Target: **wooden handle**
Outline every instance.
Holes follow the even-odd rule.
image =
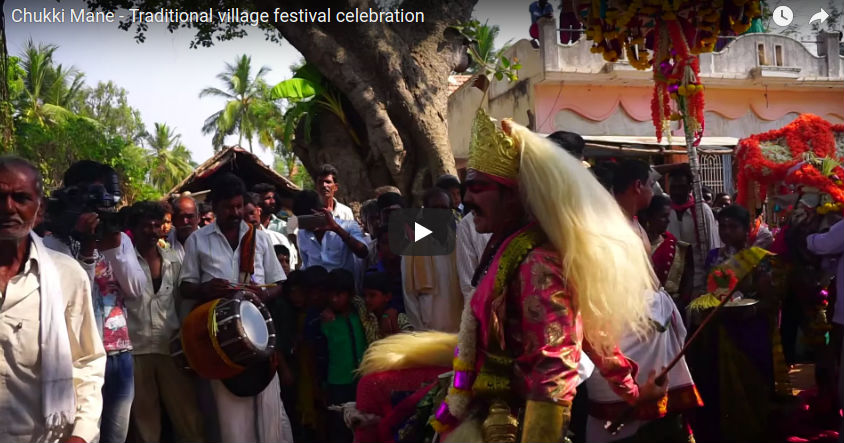
[[[735,289],[734,287],[727,295],[704,319],[688,340],[680,351],[673,359],[657,376],[655,380],[657,385],[663,384],[670,370],[676,365],[689,349],[690,345],[696,338],[707,324],[711,321],[718,310],[727,302],[731,299]],[[631,419],[635,410],[635,406],[629,406],[613,420],[606,423],[604,427],[611,435],[615,435],[623,426],[625,422]]]

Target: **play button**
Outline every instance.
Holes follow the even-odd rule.
[[[407,256],[428,256],[447,255],[452,253],[455,247],[456,222],[452,210],[422,208],[394,210],[390,215],[388,225],[390,249],[395,254]]]
[[[418,223],[414,223],[414,242],[417,242],[426,237],[432,233],[432,231],[426,228]]]

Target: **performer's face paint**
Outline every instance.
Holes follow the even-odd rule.
[[[520,222],[524,217],[524,209],[520,201],[517,189],[507,187],[497,182],[489,176],[471,169],[467,171],[466,182],[466,193],[463,200],[464,206],[474,214],[474,221],[476,229],[479,233],[503,233],[509,227]]]

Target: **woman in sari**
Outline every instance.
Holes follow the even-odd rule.
[[[660,284],[674,300],[681,312],[689,302],[692,293],[693,275],[694,270],[693,259],[688,243],[680,241],[667,230],[672,209],[670,198],[664,195],[658,194],[652,198],[649,207],[639,213],[638,218],[648,235],[651,246],[651,258],[653,267]]]
[[[694,432],[698,442],[721,441],[741,442],[768,441],[773,437],[774,423],[769,420],[775,394],[787,390],[787,375],[776,321],[780,301],[772,279],[772,255],[766,250],[750,245],[751,217],[747,210],[734,204],[721,210],[718,215],[720,237],[725,246],[711,251],[707,260],[709,294],[691,303],[692,327],[712,309],[711,304],[701,302],[712,293],[732,297],[694,343],[688,355],[688,361],[705,406],[699,409],[694,421]]]

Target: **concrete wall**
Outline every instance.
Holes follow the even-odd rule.
[[[528,40],[520,40],[507,50],[503,55],[519,61],[523,68],[518,71],[519,80],[515,82],[501,81],[492,81],[489,92],[489,111],[491,116],[499,119],[506,118],[511,118],[518,123],[530,127],[531,120],[527,112],[535,112],[536,106],[534,101],[535,93],[535,86],[544,80],[544,73],[540,49],[533,48]]]
[[[841,64],[841,57],[836,53],[830,57],[813,55],[803,44],[789,37],[780,35],[755,33],[739,36],[720,52],[701,55],[701,73],[704,77],[711,76],[725,76],[743,78],[749,78],[752,69],[762,66],[773,68],[781,67],[786,68],[799,68],[796,78],[810,78],[827,77],[829,73],[828,63]],[[763,60],[760,60],[760,45],[764,54]],[[779,46],[781,57],[777,58],[777,50]],[[839,76],[835,75],[833,79]]]
[[[654,127],[650,121],[638,121],[632,118],[623,108],[620,107],[605,120],[596,121],[585,117],[572,110],[561,110],[554,115],[552,128],[545,129],[548,133],[558,130],[563,130],[585,135],[650,136],[654,136]]]
[[[536,83],[542,79],[543,70],[539,50],[533,48],[528,40],[519,40],[505,52],[505,56],[518,61],[523,66],[518,72],[519,79],[515,82],[492,80],[487,96],[468,81],[450,95],[448,102],[448,112],[449,140],[459,169],[464,165],[468,154],[472,122],[478,108],[482,106],[495,118],[512,118],[520,124],[528,125],[527,111],[535,109],[533,88]]]
[[[518,72],[519,81],[515,82],[510,82],[506,80],[500,81],[493,80],[489,89],[489,95],[492,100],[498,96],[517,86],[518,82],[527,79],[541,80],[543,77],[543,67],[539,50],[532,47],[528,40],[523,39],[514,44],[503,53],[504,56],[517,60],[522,66]]]
[[[489,100],[489,112],[492,117],[499,119],[510,118],[520,124],[530,127],[531,121],[528,112],[534,113],[536,108],[534,101],[534,79],[523,79],[513,84],[505,93],[501,94],[496,97]]]
[[[509,118],[530,127],[529,111],[534,114],[535,131],[548,133],[558,130],[568,130],[587,135],[652,136],[654,131],[650,115],[650,102],[653,83],[650,71],[636,71],[624,60],[614,63],[606,63],[601,55],[590,53],[591,42],[583,39],[571,45],[558,44],[555,20],[543,19],[540,23],[540,49],[533,48],[528,40],[522,40],[513,45],[505,55],[518,58],[523,67],[516,83],[492,81],[487,101],[480,92],[466,84],[449,98],[449,136],[459,166],[468,153],[471,125],[475,111],[482,101],[494,118]],[[844,58],[837,53],[838,35],[821,32],[818,36],[818,56],[813,55],[802,43],[788,37],[770,34],[750,34],[738,37],[720,52],[701,55],[701,75],[706,86],[706,136],[744,137],[783,126],[793,120],[798,113],[814,113],[834,123],[844,123]],[[765,49],[768,65],[759,65],[758,50],[760,43]],[[781,66],[776,66],[776,49],[781,46]],[[683,133],[675,122],[671,128],[677,136]]]

